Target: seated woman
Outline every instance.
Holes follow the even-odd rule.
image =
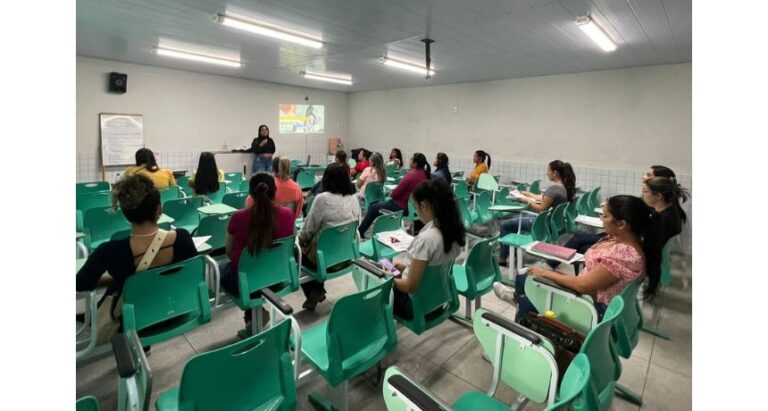
[[[459,254],[465,243],[465,230],[460,218],[456,201],[452,189],[441,179],[422,181],[413,191],[413,199],[418,217],[425,225],[413,240],[405,255],[405,264],[396,261],[395,265],[402,274],[401,278],[396,278],[393,289],[394,297],[393,312],[399,317],[407,319],[413,318],[411,295],[417,292],[426,269],[430,266],[439,266],[452,262]]]
[[[358,194],[361,204],[363,204],[363,200],[365,196],[365,190],[369,182],[379,182],[386,183],[386,169],[384,164],[383,157],[380,153],[376,152],[371,155],[370,160],[370,166],[364,169],[355,183],[358,189]]]
[[[281,206],[275,201],[277,188],[275,180],[271,175],[264,173],[258,173],[249,180],[249,193],[253,203],[251,206],[233,213],[227,230],[226,253],[230,260],[220,265],[221,284],[228,292],[234,295],[239,295],[238,275],[239,259],[243,250],[247,249],[251,255],[257,254],[263,249],[270,246],[275,239],[292,235],[294,230],[294,212],[290,208]],[[250,335],[251,327],[251,310],[244,312],[245,329],[240,331],[238,335],[244,338]],[[263,318],[268,321],[268,311]]]
[[[345,168],[336,164],[327,166],[322,181],[324,192],[316,196],[312,207],[298,235],[298,240],[303,252],[302,264],[314,268],[317,262],[316,257],[316,243],[320,232],[323,228],[335,226],[359,220],[361,214],[360,206]],[[313,280],[301,285],[307,299],[303,305],[304,309],[313,310],[318,303],[324,301],[326,292],[323,283]]]
[[[148,177],[141,173],[133,175],[126,175],[113,186],[112,193],[113,206],[119,205],[121,211],[132,227],[130,236],[124,239],[108,241],[98,246],[78,272],[76,278],[76,291],[92,291],[98,286],[106,286],[107,290],[99,305],[103,302],[107,295],[121,295],[126,280],[136,272],[137,267],[154,242],[158,241],[161,245],[148,267],[153,268],[183,261],[197,255],[196,248],[189,232],[181,228],[169,231],[159,229],[157,222],[162,214],[159,192]]]
[[[651,296],[655,293],[660,280],[661,266],[661,249],[656,241],[649,240],[647,235],[652,225],[646,204],[640,198],[627,195],[619,195],[610,198],[603,208],[602,219],[607,236],[588,250],[585,256],[585,267],[578,277],[548,270],[538,266],[528,267],[528,272],[517,276],[513,299],[506,285],[494,283],[494,289],[501,298],[508,301],[516,300],[519,305],[515,321],[522,319],[530,312],[538,312],[524,294],[524,286],[528,274],[549,279],[580,294],[586,294],[592,297],[600,320],[610,300],[621,292],[627,284],[645,275],[649,280],[646,295]]]
[[[478,180],[481,174],[488,173],[491,165],[491,155],[482,150],[477,150],[473,156],[473,161],[476,166],[470,175],[467,179],[467,183],[469,187],[473,187]]]
[[[193,190],[196,195],[206,195],[212,193],[218,192],[224,179],[224,172],[218,168],[213,154],[209,152],[201,152],[197,169],[189,180],[189,185]]]
[[[548,164],[547,171],[547,177],[553,184],[547,188],[543,194],[537,195],[526,191],[521,194],[526,196],[518,201],[528,204],[528,209],[533,212],[540,213],[555,207],[563,203],[572,201],[575,193],[575,176],[571,165],[558,160],[554,160]],[[528,232],[531,230],[535,217],[528,215],[518,214],[512,218],[502,222],[500,228],[500,237],[517,231],[519,226],[522,232]],[[501,244],[500,253],[499,264],[506,267],[509,254],[509,246]]]
[[[685,203],[690,197],[687,191],[678,184],[673,178],[661,177],[652,177],[644,181],[642,193],[643,200],[651,209],[652,226],[650,231],[648,237],[658,242],[660,248],[663,248],[670,239],[681,232],[684,224],[687,220],[687,216],[682,208],[681,203]]]
[[[291,163],[289,158],[285,157],[275,157],[273,160],[272,170],[275,177],[274,182],[277,191],[274,199],[275,203],[287,206],[287,203],[293,203],[293,208],[294,218],[298,218],[301,214],[304,201],[304,197],[300,186],[290,177],[291,173]],[[247,196],[245,204],[246,208],[250,208],[254,204],[254,200],[251,196]]]
[[[335,164],[344,168],[348,176],[351,176],[352,170],[349,166],[347,160],[347,156],[346,152],[342,150],[338,150],[335,155]],[[323,192],[322,181],[319,181],[311,188],[309,192],[305,197],[309,194],[315,195]],[[296,178],[297,173],[294,173],[294,181]]]
[[[359,228],[359,232],[362,237],[376,218],[380,215],[380,210],[384,209],[391,211],[403,211],[407,214],[408,207],[407,203],[415,187],[423,181],[430,179],[431,173],[431,169],[423,153],[415,153],[411,159],[410,170],[390,194],[390,200],[379,202],[370,206]]]
[[[433,162],[433,166],[435,167],[435,171],[431,175],[431,179],[442,179],[450,186],[452,179],[452,175],[449,169],[449,158],[445,153],[439,152]]]
[[[358,175],[362,173],[366,168],[370,166],[370,157],[372,154],[372,152],[366,149],[361,149],[358,155],[358,158],[356,164],[352,170],[351,168],[350,175],[353,177]]]
[[[126,169],[125,175],[141,174],[150,178],[156,188],[163,188],[176,185],[176,181],[171,170],[169,169],[160,169],[157,164],[156,160],[152,151],[146,148],[140,148],[135,154],[135,158],[136,166],[131,166]]]
[[[395,167],[395,169],[401,169],[403,165],[403,158],[401,150],[398,148],[393,148],[390,153],[388,163],[387,161],[386,167],[391,165]]]

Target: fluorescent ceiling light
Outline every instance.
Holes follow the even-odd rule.
[[[311,35],[268,23],[253,20],[249,18],[238,16],[236,17],[219,14],[214,15],[214,21],[226,26],[273,38],[298,44],[317,49],[323,48],[324,43],[315,37]]]
[[[220,65],[229,67],[240,68],[243,64],[238,60],[209,55],[187,51],[178,50],[162,47],[155,47],[154,50],[158,55],[177,58],[206,63]]]
[[[388,66],[424,75],[427,75],[427,71],[425,65],[410,61],[398,58],[394,58],[390,56],[382,56],[378,61]],[[435,74],[434,70],[430,69],[429,74],[431,76]]]
[[[600,48],[607,52],[611,52],[617,49],[615,44],[603,28],[598,25],[588,16],[585,16],[577,18],[576,23]]]
[[[304,78],[346,85],[352,85],[353,83],[351,77],[352,76],[330,75],[331,74],[312,72],[305,71],[300,73]]]

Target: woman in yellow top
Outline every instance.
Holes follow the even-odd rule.
[[[470,176],[468,177],[467,182],[470,187],[474,185],[478,180],[480,175],[484,173],[488,173],[491,165],[491,156],[487,153],[482,150],[477,150],[474,154],[473,161],[476,165]],[[487,159],[487,165],[485,164]]]
[[[129,166],[125,173],[127,175],[141,174],[146,176],[152,180],[156,188],[162,188],[176,185],[176,182],[172,172],[170,169],[160,169],[157,164],[156,160],[152,151],[146,148],[140,148],[135,154],[136,166]]]

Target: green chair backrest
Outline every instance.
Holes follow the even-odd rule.
[[[542,212],[538,214],[534,220],[531,230],[532,239],[535,241],[549,242],[550,238],[549,220],[551,213],[551,209]]]
[[[244,181],[243,172],[229,172],[224,174],[224,179],[229,181],[228,186],[232,187],[232,191],[239,191],[240,184]]]
[[[351,263],[351,261],[359,257],[359,253],[356,234],[358,221],[353,221],[342,225],[323,228],[318,235],[317,246],[317,265],[321,280],[328,274],[327,269],[335,265],[343,263]]]
[[[226,246],[227,227],[231,218],[231,214],[225,214],[223,215],[214,215],[206,216],[201,219],[195,234],[197,236],[212,236],[207,242],[211,247],[213,251]]]
[[[597,187],[589,193],[588,198],[588,206],[590,211],[594,214],[594,209],[600,206],[600,187]]]
[[[183,191],[185,187],[189,187],[189,183],[190,177],[185,175],[177,178],[176,179],[177,186],[179,186]]]
[[[624,299],[620,296],[614,296],[607,308],[602,321],[593,328],[586,337],[579,352],[587,355],[590,365],[590,386],[585,389],[585,396],[588,402],[598,404],[598,410],[609,410],[613,399],[613,394],[621,365],[612,342],[612,330],[616,320],[624,308]]]
[[[529,191],[534,194],[541,194],[540,183],[541,185],[541,180],[536,180],[531,183]]]
[[[584,193],[580,196],[577,202],[576,206],[578,215],[592,215],[592,210],[589,205],[589,194]]]
[[[560,204],[553,210],[551,215],[550,234],[550,241],[555,242],[566,230],[566,226],[565,215],[566,209],[570,203],[569,202],[565,202]]]
[[[395,171],[397,170],[394,164],[387,164],[385,167],[385,171],[387,176],[390,177],[395,177]]]
[[[353,168],[355,167],[357,163],[356,160],[352,159],[348,159],[347,162],[349,168]]]
[[[526,191],[528,187],[529,186],[525,183],[519,183],[517,186],[518,191]]]
[[[303,170],[298,173],[297,179],[297,183],[302,190],[308,190],[312,188],[315,183],[315,178],[314,174]]]
[[[99,411],[100,409],[98,401],[94,396],[87,396],[81,398],[77,400],[76,405],[76,411]]]
[[[380,232],[393,231],[398,230],[402,228],[402,218],[403,212],[399,211],[389,214],[382,214],[374,220],[371,238],[373,249],[373,259],[378,261],[380,257],[382,247],[387,247],[379,242],[376,238],[376,234]]]
[[[417,213],[416,214],[415,202],[412,195],[411,195],[407,203],[408,205],[408,214],[407,218],[412,222],[419,220]]]
[[[597,320],[596,313],[593,302],[582,297],[566,293],[551,292],[545,285],[535,281],[533,277],[527,276],[525,284],[525,295],[538,311],[542,313],[548,310],[554,312],[558,321],[568,325],[575,330],[585,335],[592,329]],[[547,303],[549,297],[549,307]]]
[[[93,181],[95,182],[90,182],[76,183],[76,195],[93,192],[106,191],[110,191],[110,184],[106,181]]]
[[[249,195],[248,191],[240,191],[238,192],[234,192],[225,194],[222,199],[222,203],[237,209],[241,209],[245,208],[246,200]]]
[[[575,220],[578,215],[577,206],[576,206],[578,199],[574,197],[574,200],[567,203],[564,215],[564,219],[566,231],[572,231],[576,224]]]
[[[329,384],[334,386],[369,369],[396,347],[397,338],[389,299],[394,280],[390,278],[381,283],[364,291],[342,297],[334,304],[327,325],[327,340],[329,369],[327,379]]]
[[[211,314],[206,279],[206,256],[198,256],[184,261],[135,273],[126,280],[122,294],[123,314],[123,325],[125,330],[136,330],[144,346],[164,341],[190,330],[201,324],[209,322]]]
[[[481,223],[486,223],[492,220],[493,216],[492,212],[487,209],[492,206],[492,192],[488,191],[481,191],[477,196],[475,200],[475,205],[476,209],[477,217]]]
[[[179,410],[295,410],[297,405],[297,395],[290,349],[290,321],[284,320],[267,330],[246,339],[218,349],[193,356],[184,367],[178,392]]]
[[[469,192],[467,182],[464,180],[459,180],[461,181],[456,181],[453,185],[453,189],[454,193],[457,198],[467,197],[469,196]]]
[[[110,207],[98,207],[85,210],[83,220],[83,224],[86,235],[86,245],[90,250],[94,250],[100,244],[110,240],[113,234],[123,230],[130,229],[130,225],[120,209],[114,210]]]
[[[316,196],[310,196],[306,203],[306,212],[304,216],[305,218],[308,216],[314,202],[314,200]]]
[[[510,189],[508,188],[510,187],[504,187],[496,194],[495,199],[495,205],[512,205],[516,202],[515,201],[509,198],[508,199]]]
[[[245,180],[241,182],[238,192],[249,192],[250,186],[250,180]]]
[[[92,192],[78,193],[76,196],[76,209],[84,212],[91,208],[107,207],[111,205],[112,196],[110,191],[90,191]]]
[[[258,254],[252,255],[247,247],[242,250],[238,267],[238,282],[240,293],[238,300],[242,303],[241,308],[250,307],[263,304],[263,297],[256,297],[254,293],[267,287],[278,285],[285,286],[278,295],[282,295],[298,289],[299,283],[297,266],[293,253],[295,236],[290,236],[275,240],[271,248],[261,250]]]
[[[494,255],[494,251],[498,238],[498,236],[477,241],[469,251],[464,263],[468,286],[467,293],[467,298],[474,299],[477,295],[481,295],[491,289],[494,282],[501,281],[501,275],[499,266]]]
[[[464,176],[464,171],[459,171],[457,172],[453,172],[452,175],[453,178],[460,178]]]
[[[640,331],[643,326],[643,317],[641,308],[637,300],[638,290],[642,283],[643,279],[639,279],[629,283],[620,294],[624,301],[624,308],[616,321],[613,331],[615,346],[618,355],[625,358],[630,358],[632,351],[638,343]]]
[[[371,182],[366,185],[364,196],[367,207],[374,203],[381,201],[385,199],[383,192],[383,183],[379,182]]]
[[[558,402],[546,408],[545,411],[572,411],[585,409],[586,401],[584,397],[584,390],[589,388],[590,370],[589,358],[584,354],[577,354],[573,359],[567,369],[560,385]]]
[[[170,186],[166,187],[160,188],[159,189],[161,200],[161,204],[164,204],[166,201],[178,199],[182,197],[180,193],[181,190],[179,186]]]
[[[386,369],[384,379],[382,385],[382,393],[387,411],[408,411],[412,410],[406,402],[411,402],[403,395],[399,395],[391,383],[391,378],[394,377],[396,378],[401,377],[420,390],[424,394],[428,396],[435,404],[438,410],[450,410],[451,408],[443,402],[427,389],[409,376],[401,371],[397,366],[392,365]],[[435,408],[427,408],[431,410]]]
[[[294,211],[296,207],[297,202],[280,202],[279,205],[285,207],[286,207]]]
[[[453,262],[438,266],[428,266],[423,274],[421,282],[415,293],[410,295],[414,316],[411,320],[398,318],[396,319],[416,334],[420,334],[440,324],[459,308],[459,302],[457,290],[452,277],[452,268]]]
[[[665,286],[669,286],[671,282],[671,261],[670,250],[672,242],[674,237],[668,240],[664,246],[662,250],[661,269],[661,277],[660,281],[661,285]]]
[[[485,173],[479,176],[476,186],[476,189],[481,190],[485,190],[494,191],[498,190],[499,186],[498,181],[491,174]]]
[[[469,197],[458,197],[457,195],[456,199],[460,213],[460,217],[465,228],[468,229],[474,225],[474,221],[471,213],[469,209]]]
[[[206,194],[206,197],[213,203],[217,204],[221,204],[223,200],[223,198],[227,193],[227,189],[225,184],[224,183],[220,183],[218,191]]]
[[[180,199],[167,201],[163,206],[163,212],[174,219],[173,226],[184,228],[191,232],[197,227],[200,221],[200,217],[197,209],[203,206],[203,201],[202,197],[189,197]]]

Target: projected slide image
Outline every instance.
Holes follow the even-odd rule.
[[[279,104],[279,129],[280,133],[324,133],[324,105],[283,104]]]

